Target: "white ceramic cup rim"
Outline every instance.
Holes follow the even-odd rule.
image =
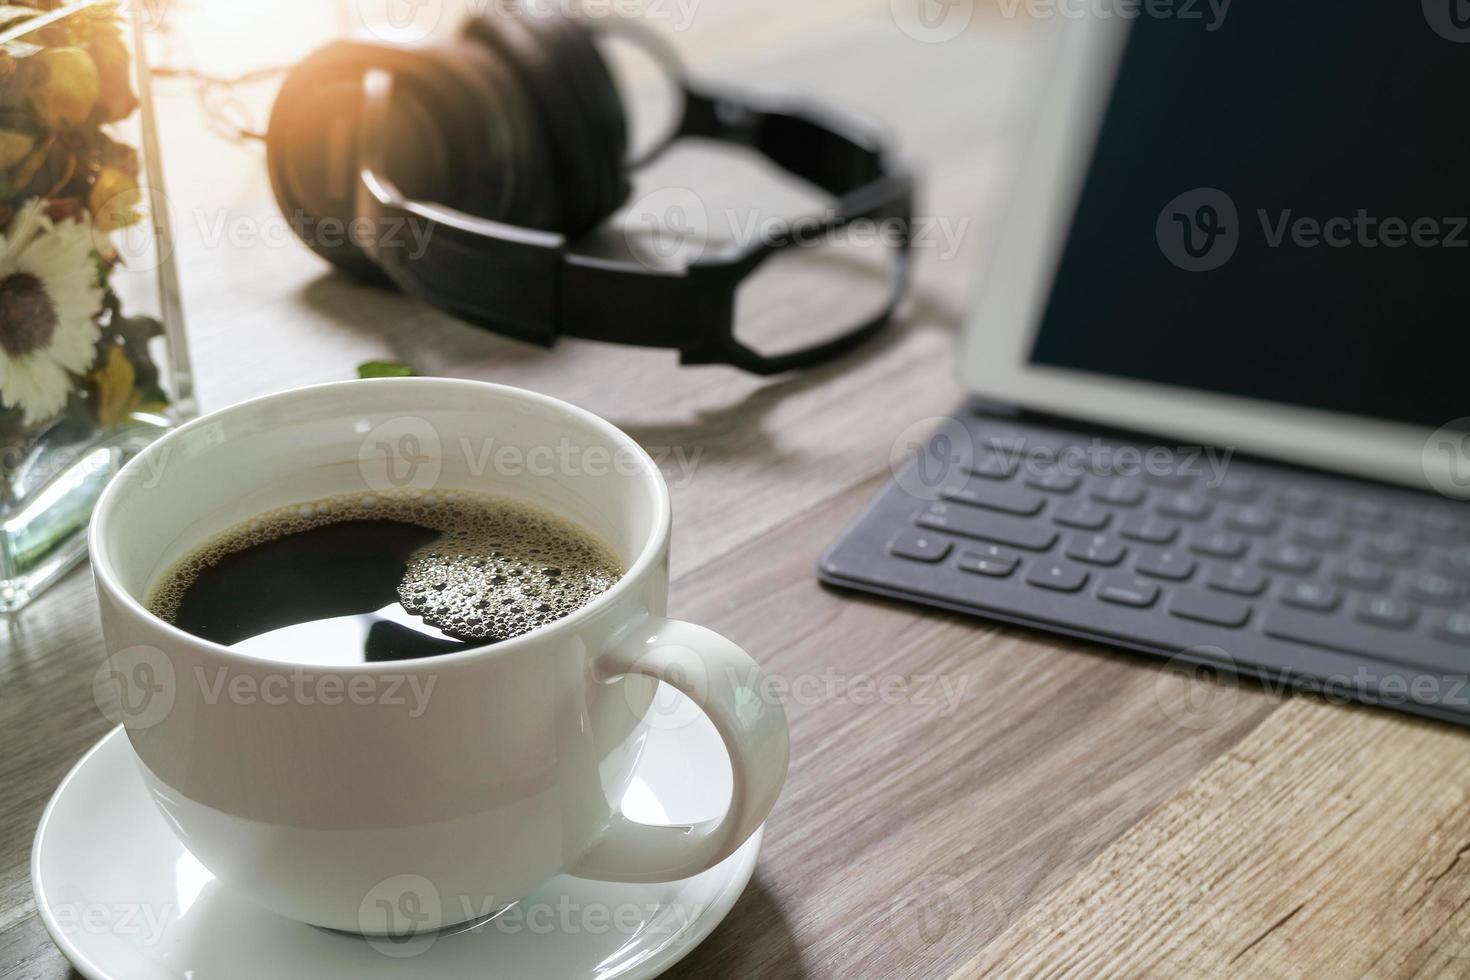
[[[662,556],[670,536],[671,506],[668,489],[655,463],[642,446],[615,425],[582,408],[553,397],[507,385],[460,379],[430,378],[358,379],[303,387],[249,399],[197,418],[160,437],[131,459],[105,489],[92,515],[88,544],[96,580],[134,615],[141,617],[176,641],[190,643],[232,663],[300,671],[302,664],[241,652],[186,632],[158,617],[119,581],[100,529],[115,517],[120,498],[130,483],[152,460],[199,428],[264,407],[298,399],[310,393],[389,386],[477,390],[538,405],[578,420],[599,432],[610,442],[634,454],[642,463],[640,476],[650,495],[654,510],[649,533],[636,558],[613,587],[566,617],[506,641],[424,659],[416,664],[403,661],[344,665],[313,665],[308,669],[321,674],[361,675],[383,673],[399,674],[415,668],[441,670],[510,655],[531,644],[544,641],[549,634],[574,626],[619,600]]]

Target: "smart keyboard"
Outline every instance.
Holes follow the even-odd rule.
[[[1254,676],[1274,690],[1308,690],[1470,725],[1470,505],[1435,495],[1244,458],[1225,452],[1066,428],[1064,423],[1026,419],[977,406],[965,407],[910,459],[819,563],[824,582],[1082,637]]]

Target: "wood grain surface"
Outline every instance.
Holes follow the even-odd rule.
[[[1249,976],[1286,979],[1327,976],[1465,976],[1470,970],[1470,833],[1466,818],[1470,763],[1463,733],[1433,723],[1403,720],[1359,707],[1331,705],[1301,697],[1275,712],[1073,879],[1030,910],[964,970],[975,975]]]
[[[365,359],[406,359],[424,373],[508,382],[571,400],[620,424],[647,446],[694,463],[666,467],[675,502],[673,613],[727,632],[788,686],[793,762],[754,881],[726,921],[671,977],[885,978],[967,976],[1470,976],[1470,737],[1459,731],[1384,713],[1268,694],[1249,685],[1161,670],[1158,662],[1087,644],[824,589],[814,579],[815,560],[888,477],[890,449],[900,432],[959,403],[953,352],[984,232],[1003,204],[1001,172],[1015,150],[1014,77],[1033,32],[1022,23],[981,9],[958,38],[929,44],[900,29],[888,0],[705,0],[674,43],[710,78],[821,94],[887,119],[926,175],[921,214],[964,229],[959,252],[920,251],[917,288],[901,329],[846,361],[802,375],[762,381],[724,368],[678,369],[672,354],[570,342],[548,352],[489,336],[395,296],[332,277],[298,245],[269,235],[278,219],[257,146],[231,144],[207,132],[188,83],[159,83],[190,335],[204,409],[303,384],[348,378]],[[12,621],[0,641],[0,977],[46,980],[74,975],[37,920],[28,872],[30,842],[42,809],[64,772],[110,727],[92,700],[91,677],[102,656],[92,583],[81,569]],[[692,151],[671,156],[638,186],[696,188],[711,216],[786,213],[810,201],[748,161]],[[858,265],[783,286],[793,338],[820,312],[841,312],[874,283]],[[178,56],[242,69],[273,58],[269,45],[252,50],[221,29],[218,49],[179,47]],[[246,100],[268,106],[269,85]],[[289,41],[309,48],[307,27]]]

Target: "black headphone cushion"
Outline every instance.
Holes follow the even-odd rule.
[[[512,223],[546,222],[550,196],[548,150],[520,81],[508,70],[494,74],[483,66],[483,52],[465,42],[422,50],[341,40],[314,53],[287,75],[273,108],[267,139],[268,170],[278,204],[303,242],[320,256],[359,279],[382,279],[379,270],[348,233],[357,215],[358,149],[363,110],[363,78],[369,71],[384,70],[393,74],[394,88],[386,124],[384,171],[407,198],[435,202],[479,216]]]
[[[557,229],[573,237],[587,232],[611,215],[626,200],[628,185],[625,169],[628,142],[626,116],[612,75],[586,28],[559,13],[527,10],[522,7],[504,13],[496,5],[466,23],[463,36],[481,44],[510,65],[520,77],[545,129],[560,208]]]

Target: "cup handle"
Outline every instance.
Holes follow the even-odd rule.
[[[661,680],[685,694],[710,718],[727,748],[734,778],[731,803],[724,817],[690,825],[661,826],[638,823],[617,812],[609,826],[570,873],[587,879],[623,882],[666,882],[690,877],[714,867],[739,849],[768,817],[785,779],[790,754],[785,710],[769,694],[765,676],[755,661],[736,644],[711,630],[689,623],[650,616],[596,660],[594,670],[602,682],[633,673]]]

